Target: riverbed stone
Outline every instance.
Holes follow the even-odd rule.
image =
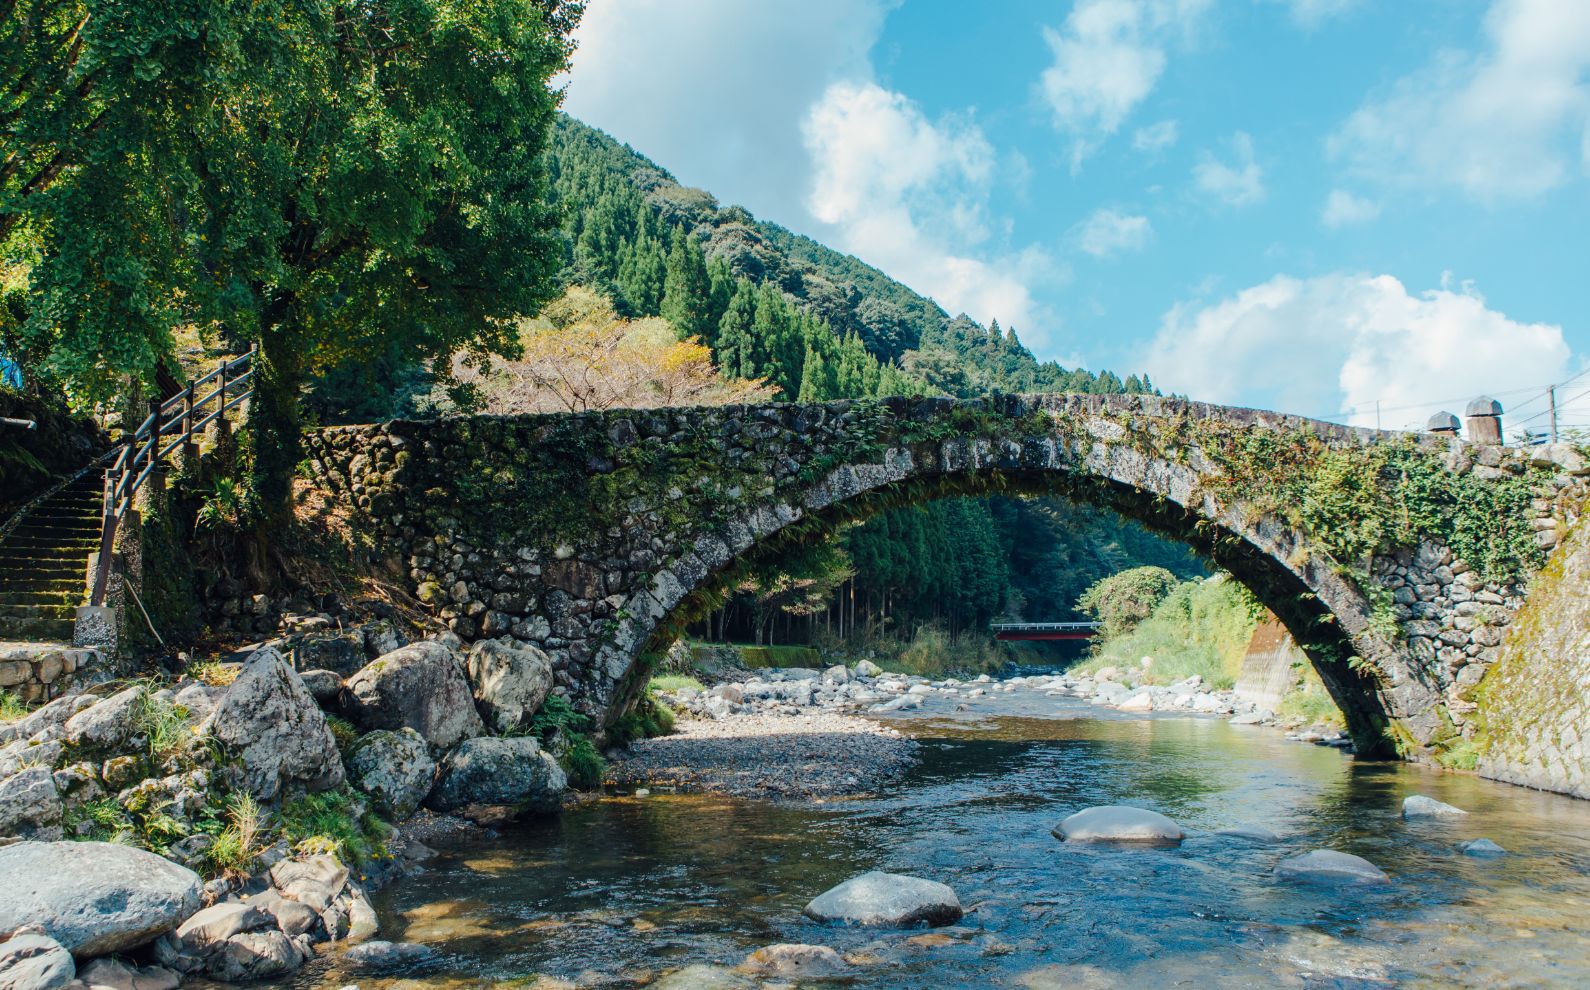
[[[1183,830],[1173,821],[1164,815],[1145,809],[1127,806],[1099,806],[1077,812],[1063,820],[1052,832],[1056,837],[1069,842],[1106,842],[1172,845],[1180,843],[1184,836]]]
[[[1452,805],[1441,802],[1423,795],[1412,795],[1404,799],[1401,813],[1404,818],[1453,818],[1466,816],[1467,812]]]
[[[844,975],[849,968],[839,954],[829,946],[785,943],[772,945],[756,950],[746,958],[741,967],[745,971],[766,976],[800,979],[823,979]]]
[[[341,956],[341,963],[352,970],[368,973],[390,973],[418,968],[435,961],[438,955],[435,949],[425,945],[410,943],[398,943],[378,940],[365,942],[351,948]]]
[[[378,808],[394,821],[400,821],[411,816],[430,791],[438,767],[430,755],[426,741],[415,729],[404,727],[397,730],[376,730],[361,737],[347,756],[347,769],[354,785],[369,796]]]
[[[753,985],[746,977],[727,968],[705,964],[692,964],[667,974],[650,986],[649,990],[749,990]]]
[[[869,926],[908,927],[924,924],[933,927],[952,924],[962,918],[963,910],[953,888],[938,882],[909,876],[872,871],[848,880],[814,898],[802,911],[806,916],[817,921]]]
[[[336,857],[329,854],[320,854],[302,859],[284,860],[271,867],[269,875],[273,887],[283,895],[317,912],[324,912],[342,891],[347,883],[349,871]]]
[[[1243,839],[1254,842],[1272,844],[1280,841],[1280,836],[1272,830],[1262,825],[1250,823],[1243,823],[1218,830],[1217,835],[1228,836]]]
[[[233,936],[241,933],[261,930],[273,926],[275,920],[271,914],[253,905],[237,901],[227,901],[202,909],[183,922],[175,931],[174,943],[183,954],[200,957],[214,950]]]
[[[259,800],[273,800],[286,788],[300,786],[312,791],[328,790],[342,784],[345,770],[327,719],[296,672],[275,648],[266,647],[250,655],[204,725],[204,732],[240,757],[244,773],[244,787]]]
[[[28,839],[51,840],[61,838],[63,809],[52,771],[46,766],[35,766],[14,774],[0,782],[0,835]]]
[[[343,676],[334,671],[322,669],[302,670],[299,675],[309,693],[323,709],[334,709],[343,686]]]
[[[1275,877],[1281,880],[1340,885],[1357,884],[1381,884],[1389,882],[1389,877],[1378,867],[1363,858],[1334,850],[1320,849],[1281,861],[1275,868]]]
[[[198,909],[203,885],[197,874],[155,854],[129,846],[100,842],[45,842],[23,841],[0,849],[0,932],[33,922],[80,959],[136,947],[172,929]]]
[[[484,737],[465,741],[445,757],[441,765],[437,782],[424,804],[437,812],[452,812],[472,805],[509,806],[522,811],[550,812],[557,810],[567,787],[566,775],[554,758],[529,737]]]
[[[510,646],[500,641],[482,640],[470,649],[466,664],[466,671],[478,711],[491,732],[501,735],[524,729],[542,705],[554,682],[553,662],[540,649],[526,645]]]
[[[313,955],[307,935],[291,938],[279,930],[267,929],[236,934],[217,947],[205,963],[204,972],[215,979],[233,983],[272,978],[296,971]]]
[[[881,676],[884,672],[881,667],[870,660],[862,659],[855,665],[854,672],[857,675],[862,677],[875,678]]]
[[[58,942],[34,928],[17,934],[0,943],[0,990],[56,990],[69,984],[77,976],[73,956]]]
[[[1506,849],[1492,840],[1485,838],[1478,838],[1463,844],[1460,848],[1465,855],[1478,858],[1497,858],[1507,855]]]
[[[163,966],[138,967],[114,958],[99,958],[89,962],[78,970],[78,978],[81,983],[95,990],[106,988],[110,990],[174,990],[180,983],[180,975],[173,970]]]
[[[123,746],[137,733],[138,717],[144,704],[146,692],[142,686],[134,686],[111,696],[72,716],[65,724],[65,739],[74,745],[107,752]]]
[[[452,649],[437,641],[421,641],[400,648],[372,661],[347,681],[345,700],[349,717],[364,730],[414,728],[437,754],[485,732],[460,660]]]

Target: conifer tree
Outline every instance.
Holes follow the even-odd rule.
[[[667,260],[660,314],[672,324],[681,339],[707,337],[708,323],[711,299],[711,289],[704,256],[700,246],[679,226],[673,232]]]

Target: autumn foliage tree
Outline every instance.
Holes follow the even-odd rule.
[[[537,318],[520,321],[518,340],[520,351],[515,359],[486,362],[464,353],[454,357],[452,378],[476,391],[486,411],[505,414],[746,403],[769,401],[775,392],[761,380],[732,379],[719,374],[709,349],[693,337],[680,340],[672,323],[656,316],[629,321],[618,316],[609,299],[577,285],[546,307]]]

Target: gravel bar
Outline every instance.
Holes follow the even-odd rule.
[[[734,714],[720,719],[680,718],[674,734],[635,742],[610,765],[610,780],[620,788],[653,787],[692,792],[792,800],[853,795],[870,792],[898,778],[916,761],[919,744],[891,728],[868,719],[831,711],[815,711],[792,714],[763,712]]]

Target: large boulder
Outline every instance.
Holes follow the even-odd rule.
[[[817,921],[870,926],[911,927],[922,924],[934,927],[951,924],[962,918],[963,910],[955,892],[945,884],[914,877],[872,871],[850,879],[814,898],[802,911],[806,916]]]
[[[348,755],[347,767],[354,785],[370,797],[379,810],[396,822],[412,815],[430,791],[437,768],[424,738],[414,729],[405,727],[397,730],[377,730],[362,736]]]
[[[348,715],[364,730],[414,728],[436,752],[444,751],[485,731],[474,704],[469,684],[454,651],[438,642],[425,641],[404,646],[371,662],[347,681],[344,697]]]
[[[54,939],[32,930],[15,934],[0,944],[0,990],[55,990],[69,984],[76,976],[75,963],[70,953]]]
[[[63,807],[52,772],[48,767],[38,766],[23,770],[0,782],[0,835],[45,840],[61,838]]]
[[[204,884],[196,873],[150,852],[123,845],[98,842],[21,842],[0,849],[0,931],[8,931],[32,922],[80,959],[136,947],[172,929],[198,909]]]
[[[296,672],[273,647],[256,651],[245,662],[236,680],[229,686],[205,724],[205,732],[241,757],[247,790],[260,800],[272,800],[288,785],[301,785],[310,790],[326,790],[340,785],[345,777],[342,761],[326,718]]]
[[[1179,844],[1184,836],[1182,829],[1172,820],[1161,814],[1144,809],[1126,806],[1100,806],[1083,810],[1064,819],[1052,832],[1056,837],[1072,842],[1111,842],[1168,845]]]
[[[1276,879],[1329,885],[1378,884],[1389,882],[1389,877],[1379,868],[1361,857],[1333,850],[1320,849],[1281,861],[1275,868]]]
[[[478,711],[492,732],[501,735],[524,729],[541,706],[554,683],[554,670],[551,660],[539,649],[529,646],[510,646],[498,641],[484,640],[475,644],[468,654],[466,670]]]
[[[554,758],[540,748],[536,740],[526,737],[485,737],[467,740],[444,759],[437,782],[425,802],[427,807],[440,812],[449,812],[471,805],[509,805],[521,810],[556,811],[567,786],[566,776]]]

